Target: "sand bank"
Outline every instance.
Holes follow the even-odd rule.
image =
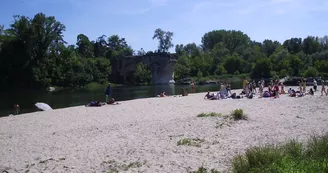
[[[121,172],[186,172],[190,170],[195,170],[202,165],[208,168],[214,168],[220,171],[229,170],[230,160],[236,153],[245,151],[247,147],[282,142],[288,139],[296,138],[302,141],[314,133],[319,134],[328,131],[328,97],[320,97],[318,91],[315,96],[308,96],[301,98],[292,98],[285,95],[278,99],[266,98],[261,98],[233,100],[232,99],[211,101],[202,99],[206,93],[193,94],[186,97],[174,97],[141,99],[121,102],[121,105],[109,105],[101,107],[87,107],[81,106],[42,112],[31,113],[13,117],[0,118],[0,171],[17,172],[74,172],[78,173],[85,172],[107,172],[117,170]],[[249,117],[249,121],[241,121],[224,124],[219,128],[217,124],[224,122],[223,118],[213,117],[202,118],[196,117],[199,113],[208,112],[216,112],[226,114],[237,108],[242,108]],[[203,140],[201,147],[185,146],[177,146],[177,142],[183,138],[198,138]]]

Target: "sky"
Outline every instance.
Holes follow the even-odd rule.
[[[207,32],[214,30],[224,29],[229,30],[239,30],[247,34],[252,40],[261,41],[268,39],[276,40],[282,42],[287,39],[294,37],[300,37],[304,38],[309,35],[321,37],[328,34],[328,0],[219,0],[2,0],[0,7],[0,23],[8,27],[13,20],[13,15],[24,15],[31,18],[36,14],[40,12],[44,13],[48,16],[55,16],[57,20],[65,25],[64,39],[70,44],[75,44],[77,35],[81,33],[89,37],[90,40],[95,40],[100,36],[105,35],[109,36],[117,34],[121,37],[125,38],[129,45],[135,50],[139,50],[142,48],[146,51],[153,51],[157,49],[158,41],[152,39],[155,29],[160,28],[166,31],[170,31],[174,33],[173,40],[173,44],[185,44],[192,43],[201,44],[201,37]]]

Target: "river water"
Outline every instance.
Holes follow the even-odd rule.
[[[91,91],[87,90],[61,91],[48,92],[44,91],[26,91],[4,92],[0,92],[0,117],[9,115],[13,113],[13,105],[17,104],[20,105],[21,113],[25,113],[37,111],[37,110],[34,104],[38,102],[43,102],[48,104],[54,109],[75,106],[84,105],[92,101],[105,101],[105,97],[104,92],[105,88],[96,88]],[[134,99],[154,97],[158,95],[163,91],[168,95],[177,95],[181,94],[181,89],[186,88],[187,93],[191,90],[190,86],[182,85],[151,85],[147,86],[128,86],[112,87],[112,96],[118,101],[130,100]],[[207,85],[196,85],[196,92],[219,91],[219,86],[215,84],[209,84]],[[240,83],[232,83],[232,89],[241,88],[242,84]]]

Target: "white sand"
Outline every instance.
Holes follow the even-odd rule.
[[[0,118],[0,173],[4,170],[11,172],[74,172],[78,173],[101,172],[107,172],[116,168],[121,172],[187,172],[187,170],[194,170],[203,165],[208,168],[215,168],[220,171],[228,170],[231,165],[230,159],[239,152],[244,152],[247,147],[283,142],[287,139],[295,139],[303,140],[314,134],[320,134],[328,131],[328,97],[320,97],[318,91],[315,96],[308,96],[301,98],[290,98],[285,95],[278,99],[266,98],[243,99],[237,100],[217,100],[213,101],[203,100],[205,93],[195,94],[185,97],[154,98],[126,101],[114,106],[110,105],[101,107],[86,107],[82,106],[55,110],[47,112],[40,112],[11,117]],[[196,117],[199,113],[212,111],[227,114],[237,108],[242,108],[249,117],[249,121],[240,121],[217,128],[217,122],[223,122],[223,118],[200,118]],[[177,142],[182,138],[199,138],[205,140],[200,147],[186,146],[177,146]]]

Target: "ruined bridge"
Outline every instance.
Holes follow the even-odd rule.
[[[153,54],[148,54],[141,56],[128,56],[118,60],[115,60],[113,64],[112,65],[112,76],[116,77],[117,78],[112,80],[119,82],[120,83],[127,83],[129,77],[133,76],[134,71],[135,72],[137,64],[141,62],[147,65],[151,71],[152,75],[152,84],[170,84],[175,83],[174,79],[174,75],[175,65],[177,62],[177,55],[175,54],[163,53],[151,53]]]

